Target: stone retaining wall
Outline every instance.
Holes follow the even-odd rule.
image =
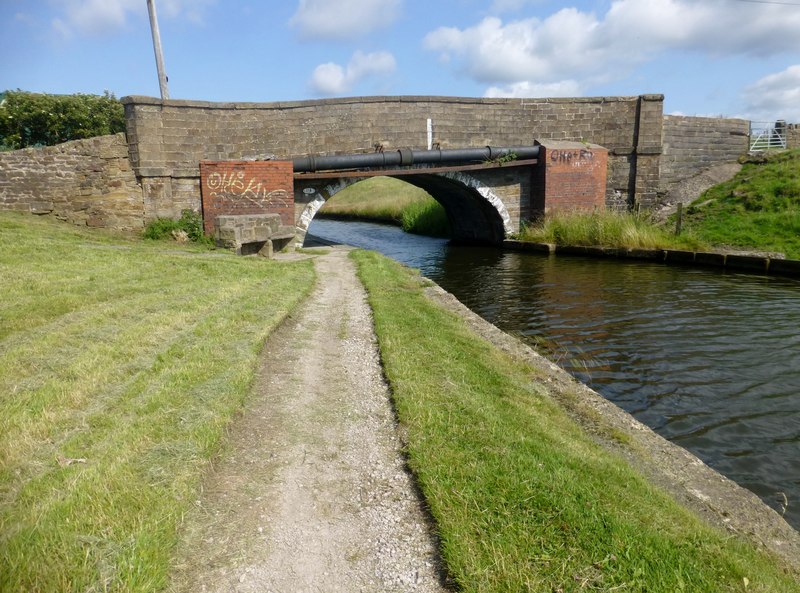
[[[678,183],[695,176],[715,165],[728,162],[734,162],[749,150],[749,121],[740,119],[675,116],[667,115],[663,119],[663,153],[661,157],[660,186],[663,191],[668,191]]]
[[[137,182],[128,157],[128,145],[124,134],[111,135],[73,141],[50,147],[32,148],[0,153],[0,210],[12,210],[51,215],[74,224],[130,231],[141,231],[144,223],[144,204],[141,187]]]

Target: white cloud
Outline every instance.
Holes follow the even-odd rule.
[[[53,19],[52,25],[55,30],[67,38],[76,35],[96,36],[112,33],[126,26],[130,15],[145,15],[147,11],[146,1],[142,0],[55,0],[55,4],[61,7],[62,16]],[[184,18],[195,23],[201,22],[204,10],[217,0],[162,0],[156,3],[159,18]]]
[[[791,123],[800,123],[800,63],[789,67],[783,71],[765,76],[744,90],[744,96],[747,106],[748,117],[755,121],[773,121],[777,119],[783,119]]]
[[[500,87],[494,86],[488,88],[484,95],[485,97],[494,98],[513,98],[536,97],[572,97],[581,95],[583,91],[582,87],[577,81],[571,80],[567,80],[550,83],[537,84],[526,81],[511,84]]]
[[[301,36],[308,38],[347,40],[357,36],[362,36],[391,25],[399,18],[402,0],[300,0],[298,8],[289,22],[292,27],[298,30]]]
[[[356,84],[368,78],[385,76],[395,71],[396,63],[394,56],[388,52],[377,52],[366,54],[358,50],[353,55],[346,67],[331,62],[317,66],[313,72],[310,84],[316,94],[327,96],[340,95],[350,92]]]
[[[530,4],[540,4],[543,0],[493,0],[490,10],[494,13],[510,12],[517,11]]]
[[[533,18],[504,22],[496,17],[487,17],[475,25],[465,28],[442,27],[429,33],[424,40],[424,47],[439,54],[442,61],[477,82],[492,85],[487,92],[517,96],[526,89],[585,89],[625,77],[637,66],[668,50],[694,51],[716,56],[735,55],[767,56],[789,51],[800,51],[800,10],[776,4],[745,3],[728,0],[708,0],[702,3],[689,0],[615,0],[605,15],[599,16],[573,8],[564,8],[543,19]],[[497,0],[500,7],[514,7],[524,0]]]

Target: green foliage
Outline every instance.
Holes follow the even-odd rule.
[[[7,150],[33,146],[52,145],[72,140],[116,133],[125,131],[124,110],[122,104],[108,91],[102,96],[85,94],[57,95],[33,93],[18,90],[5,92],[0,103],[0,147]]]
[[[449,224],[444,207],[433,199],[428,199],[424,201],[411,203],[402,210],[401,217],[401,224],[402,228],[405,232],[422,235],[438,237],[448,237],[450,233]]]
[[[183,231],[191,241],[209,245],[213,243],[212,239],[204,234],[202,217],[198,213],[188,209],[182,211],[181,219],[158,218],[148,224],[143,232],[144,238],[154,240],[174,239],[173,231]]]
[[[702,239],[717,244],[741,248],[783,252],[789,257],[800,258],[800,148],[773,153],[754,159],[747,159],[741,171],[732,179],[712,187],[699,197],[686,211],[682,227],[689,229]]]

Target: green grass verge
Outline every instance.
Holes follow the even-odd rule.
[[[452,577],[465,592],[551,592],[616,591],[658,593],[799,592],[798,582],[750,545],[711,528],[652,485],[623,461],[593,443],[548,396],[534,369],[515,361],[469,331],[462,320],[425,299],[421,279],[387,258],[363,251],[352,254],[369,293],[381,354],[401,424],[407,429],[409,463],[416,475],[437,526],[444,561]]]
[[[750,159],[735,177],[706,191],[686,210],[683,221],[683,227],[705,241],[718,245],[785,253],[788,258],[800,259],[800,148],[771,154],[762,158]]]
[[[258,353],[267,334],[309,293],[315,279],[311,262],[279,263],[163,243],[121,239],[25,216],[2,214],[0,218],[0,271],[4,291],[0,306],[0,591],[155,591],[163,588],[182,515],[196,495],[199,477],[218,448],[228,423],[248,393]]]
[[[376,177],[363,180],[340,191],[323,205],[319,213],[323,217],[328,216],[338,218],[368,220],[399,225],[405,232],[433,236],[447,236],[449,232],[445,209],[425,191],[400,180],[387,177]]]
[[[622,248],[655,249],[680,249],[699,250],[707,247],[704,242],[694,237],[693,233],[684,233],[676,237],[674,233],[653,223],[644,215],[606,211],[549,212],[542,222],[528,226],[518,237],[524,241],[576,246],[604,246]]]

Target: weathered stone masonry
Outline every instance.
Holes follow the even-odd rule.
[[[748,120],[698,117],[674,116],[664,116],[663,133],[664,140],[661,161],[660,183],[662,190],[668,191],[676,184],[705,170],[718,163],[734,162],[749,150],[749,134],[750,124]]]
[[[200,193],[198,163],[203,160],[216,161],[290,157],[309,154],[341,154],[405,148],[425,148],[427,144],[427,119],[432,119],[435,144],[441,148],[481,147],[488,145],[532,145],[535,140],[587,141],[609,149],[609,170],[605,203],[620,208],[635,202],[649,207],[656,199],[662,136],[662,95],[645,95],[637,97],[612,97],[565,99],[483,99],[444,97],[368,97],[276,103],[212,103],[193,101],[166,101],[145,97],[124,97],[131,162],[143,186],[146,219],[178,215],[183,208],[197,208]]]
[[[128,147],[124,133],[68,142],[50,147],[36,148],[0,153],[0,210],[13,210],[52,215],[74,224],[134,231],[142,230],[144,223],[144,205],[143,194],[132,169],[128,155]]]

